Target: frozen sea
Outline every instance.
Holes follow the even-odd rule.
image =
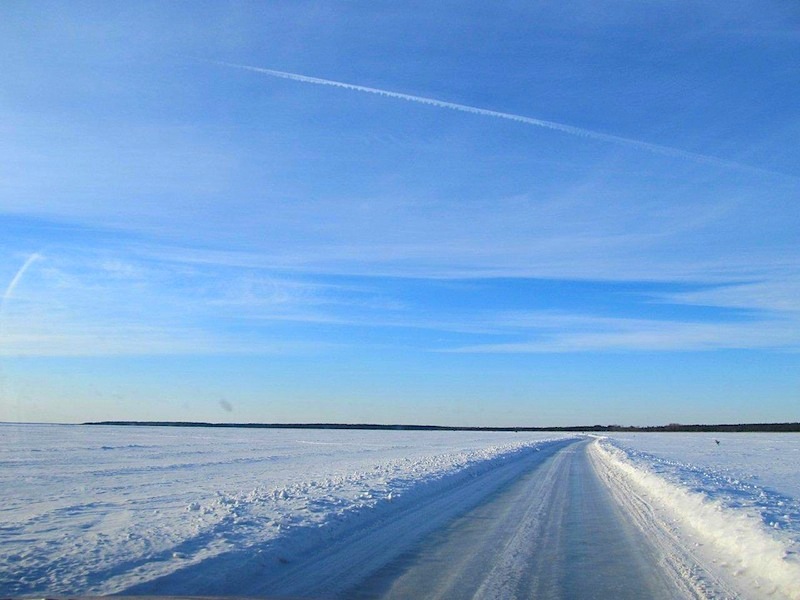
[[[523,538],[545,530],[552,541],[562,537],[545,516],[563,514],[555,498],[573,491],[574,484],[563,487],[557,464],[593,469],[625,515],[659,556],[653,563],[673,563],[671,577],[689,580],[698,597],[800,598],[800,434],[618,434],[587,439],[561,433],[509,433],[236,429],[0,424],[0,596],[133,593],[158,592],[160,583],[180,591],[193,592],[183,574],[191,574],[193,586],[237,585],[220,579],[219,573],[303,564],[300,558],[335,541],[348,552],[345,541],[356,538],[367,548],[393,544],[392,534],[404,537],[411,548],[464,514],[494,515],[513,536],[517,548],[527,547]],[[476,532],[467,525],[453,526],[453,539],[438,548],[441,556],[449,556]],[[487,557],[492,558],[495,541],[481,534]],[[525,572],[516,550],[514,572]]]

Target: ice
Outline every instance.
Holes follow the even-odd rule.
[[[345,527],[358,527],[358,521],[409,502],[426,489],[430,494],[460,478],[470,478],[524,452],[532,452],[562,434],[504,433],[165,428],[1,424],[0,429],[0,565],[0,595],[57,594],[110,594],[235,549],[271,547],[275,555],[295,553]]]

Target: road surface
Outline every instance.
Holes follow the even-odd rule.
[[[505,488],[488,501],[452,522],[351,590],[347,595],[366,598],[537,598],[545,599],[578,598],[653,599],[681,597],[681,592],[659,567],[659,557],[641,533],[630,523],[594,471],[587,451],[590,441],[582,441],[564,448]]]
[[[653,600],[695,597],[669,567],[668,553],[637,527],[597,474],[590,439],[567,439],[511,460],[487,472],[391,513],[341,538],[330,540],[288,560],[270,558],[251,552],[231,553],[120,592],[124,594],[315,598],[480,598],[605,599],[648,598]]]

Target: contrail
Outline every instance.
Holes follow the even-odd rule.
[[[26,260],[16,273],[6,288],[0,300],[0,343],[6,339],[5,332],[5,309],[7,301],[10,299],[16,287],[26,272],[33,263],[42,258],[40,253],[34,251]],[[6,388],[6,383],[4,375],[2,371],[3,364],[0,362],[0,397],[8,398],[8,394]],[[20,399],[18,395],[15,402],[16,414],[22,415],[20,408]],[[0,355],[6,354],[1,347],[0,347]],[[18,420],[25,420],[23,418]]]
[[[786,175],[707,155],[687,151],[676,148],[609,134],[561,123],[461,104],[387,90],[269,69],[219,61],[211,61],[215,64],[228,67],[252,71],[274,77],[305,83],[334,87],[408,101],[431,106],[478,115],[508,120],[532,126],[549,129],[576,136],[642,149],[652,153],[685,159],[721,167],[773,175]]]
[[[6,288],[0,301],[0,314],[3,313],[6,303],[12,295],[14,290],[26,272],[33,263],[44,257],[40,254],[36,252],[30,255],[19,269]]]

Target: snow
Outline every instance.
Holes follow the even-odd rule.
[[[683,563],[699,563],[710,575],[696,577],[700,590],[714,589],[723,594],[750,597],[800,598],[800,471],[797,460],[800,456],[800,434],[613,434],[596,444],[596,456],[610,486],[616,490],[618,499],[644,530],[663,545],[665,557],[684,554]],[[691,577],[690,568],[683,575]]]
[[[358,529],[376,515],[396,511],[420,498],[488,472],[500,472],[502,465],[547,448],[568,436],[558,434],[506,433],[166,428],[0,424],[0,565],[0,595],[55,594],[109,594],[125,590],[236,550],[291,556],[344,531]],[[486,478],[501,486],[503,477]]]
[[[522,548],[548,557],[547,540],[564,538],[556,524],[550,537],[524,541],[564,512],[557,502],[569,490],[555,466],[570,464],[588,447],[567,434],[112,427],[0,424],[0,596],[148,593],[218,594],[273,589],[289,592],[315,588],[334,577],[344,590],[420,543],[468,512],[505,515],[494,529],[513,532],[514,543],[485,536],[486,556],[496,556],[502,572],[529,572],[531,564]],[[687,597],[800,598],[800,434],[613,434],[589,444],[588,463],[623,510],[623,522],[634,524],[655,551],[655,563]],[[342,556],[359,568],[342,571]],[[462,530],[476,536],[469,520]]]
[[[677,472],[696,471],[719,477],[728,482],[750,485],[800,500],[800,433],[668,433],[638,434],[612,434],[610,438],[633,453],[637,452],[647,454],[660,461],[664,466],[673,462]]]

